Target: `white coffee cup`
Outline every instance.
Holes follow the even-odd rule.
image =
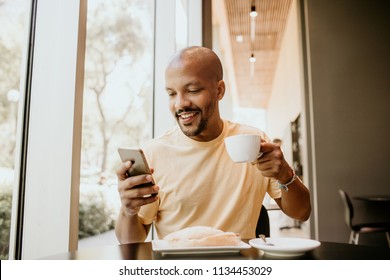
[[[261,138],[259,135],[249,134],[241,134],[232,136],[225,138],[225,145],[228,153],[231,159],[235,162],[253,162],[261,155],[260,151],[261,147]]]

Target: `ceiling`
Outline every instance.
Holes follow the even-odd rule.
[[[292,0],[225,0],[226,15],[232,52],[239,106],[244,107],[266,108],[272,88],[274,76],[280,48],[286,24],[289,8]],[[249,15],[253,2],[258,14],[255,18],[255,36],[252,42],[250,34],[251,26],[251,19]],[[253,53],[256,59],[251,76],[251,72],[249,59]],[[242,35],[243,41],[238,43],[236,39],[237,35]]]

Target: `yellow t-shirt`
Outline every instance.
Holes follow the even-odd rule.
[[[273,198],[282,197],[276,181],[262,176],[256,166],[249,163],[234,163],[227,154],[223,138],[238,134],[259,134],[264,139],[269,139],[260,129],[224,121],[224,127],[222,133],[214,140],[207,142],[198,142],[184,135],[178,126],[173,128],[160,137],[150,141],[143,148],[150,166],[155,169],[153,176],[157,185],[160,187],[159,200],[151,204],[141,207],[139,214],[140,221],[145,224],[149,224],[153,222],[159,239],[170,233],[191,226],[209,226],[223,230],[239,233],[242,238],[255,238],[255,230],[262,203],[266,192]]]

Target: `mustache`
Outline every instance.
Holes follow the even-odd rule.
[[[190,112],[198,112],[202,111],[196,108],[182,108],[184,109],[180,109],[175,112],[175,115],[178,116],[183,113]]]

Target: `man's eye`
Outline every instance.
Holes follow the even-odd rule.
[[[191,93],[196,93],[200,91],[202,89],[189,89],[188,92]]]
[[[175,95],[175,92],[167,92],[168,96],[171,97]]]

